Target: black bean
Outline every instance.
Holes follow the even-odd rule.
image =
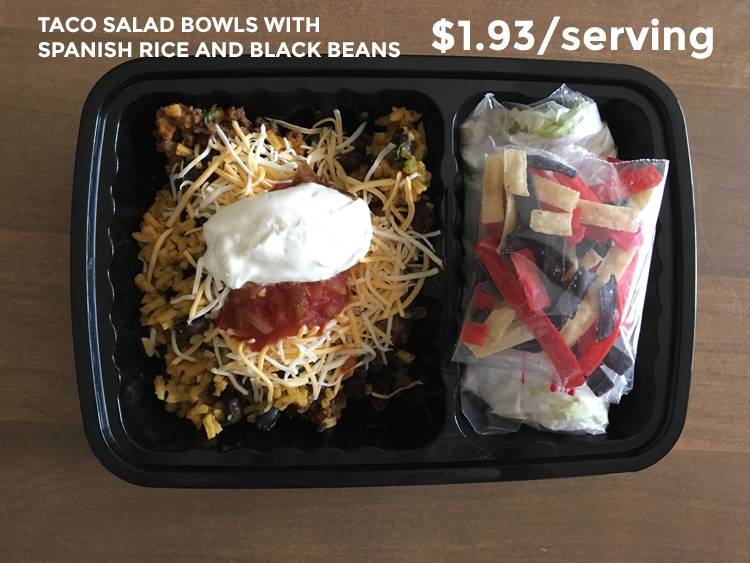
[[[356,138],[352,145],[355,149],[357,151],[361,153],[366,153],[366,148],[371,144],[373,137],[367,131],[363,131],[363,132],[360,136]]]
[[[400,145],[408,141],[408,131],[404,126],[395,130],[390,141],[398,147]]]
[[[193,167],[183,176],[183,180],[193,182],[198,179],[198,177],[202,174],[203,170]]]
[[[223,399],[223,409],[228,421],[233,424],[238,422],[243,418],[243,414],[238,397],[231,395]]]
[[[192,322],[186,323],[184,330],[188,335],[198,334],[204,332],[210,328],[213,322],[212,320],[205,316],[194,318]]]
[[[181,350],[189,346],[190,335],[186,331],[182,330],[175,330],[175,340],[177,345]]]
[[[265,431],[271,430],[279,420],[281,412],[277,407],[272,407],[267,411],[256,416],[255,425],[258,430]]]
[[[362,166],[369,164],[369,160],[364,153],[355,149],[340,155],[337,159],[347,174],[351,174],[357,170]]]
[[[412,228],[419,233],[428,233],[433,222],[433,210],[425,201],[421,199],[415,202],[415,207],[414,216],[412,220]]]
[[[404,158],[404,153],[412,154],[414,150],[414,143],[411,141],[406,141],[398,146],[396,150],[398,159]]]

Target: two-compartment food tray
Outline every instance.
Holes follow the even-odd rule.
[[[395,59],[242,59],[141,59],[118,66],[96,83],[84,106],[77,148],[71,223],[71,296],[76,365],[84,427],[93,452],[110,471],[135,484],[171,487],[304,487],[446,483],[527,479],[636,471],[660,460],[677,441],[686,415],[694,338],[696,282],[695,225],[692,178],[684,118],[674,95],[661,81],[643,70],[627,66],[549,61],[435,57],[402,57]],[[422,112],[429,149],[425,162],[434,175],[429,194],[439,210],[445,268],[438,289],[422,298],[429,315],[414,326],[410,348],[417,356],[411,375],[426,383],[391,400],[387,409],[376,413],[363,406],[349,406],[338,426],[325,433],[290,419],[266,434],[244,424],[229,427],[211,442],[188,421],[168,413],[153,392],[153,376],[160,371],[159,360],[143,354],[138,310],[141,296],[132,280],[140,268],[133,233],[165,179],[163,157],[155,151],[152,133],[155,109],[176,101],[205,108],[213,104],[244,106],[249,113],[309,124],[339,107],[349,129],[363,110],[373,117],[388,113],[395,104]],[[462,190],[457,128],[485,93],[493,92],[498,99],[526,103],[546,96],[564,82],[594,99],[610,127],[622,159],[667,158],[670,166],[655,244],[636,365],[634,390],[611,408],[607,436],[586,436],[545,433],[526,427],[513,434],[479,436],[461,413],[458,395],[459,366],[450,361],[460,319]]]

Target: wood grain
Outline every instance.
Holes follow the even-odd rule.
[[[299,560],[519,561],[644,560],[653,561],[748,560],[747,528],[750,493],[750,425],[747,414],[750,327],[749,190],[747,185],[750,76],[745,30],[750,4],[738,1],[715,4],[694,1],[632,2],[476,2],[461,4],[440,0],[406,6],[393,0],[349,2],[226,2],[178,3],[156,0],[117,10],[96,1],[3,2],[0,8],[0,97],[3,101],[1,200],[4,221],[0,225],[0,317],[4,322],[0,351],[4,395],[0,410],[0,551],[8,561],[145,559],[294,561]],[[494,19],[530,19],[545,27],[552,15],[562,15],[564,26],[644,26],[655,16],[665,25],[714,26],[714,54],[701,62],[682,52],[567,52],[552,46],[545,57],[635,64],[654,72],[672,88],[682,103],[689,129],[695,178],[698,237],[698,319],[691,399],[685,431],[673,451],[656,466],[635,474],[534,482],[407,488],[273,491],[150,490],[128,485],[104,471],[91,453],[83,435],[75,381],[70,324],[68,266],[71,183],[78,122],[83,101],[97,78],[120,61],[109,59],[43,59],[36,56],[39,41],[82,39],[41,33],[37,16],[103,16],[319,15],[321,23],[320,41],[400,41],[403,54],[432,54],[432,23],[441,17],[470,20],[478,27]],[[180,34],[147,34],[122,40],[187,40]],[[280,40],[260,31],[251,37],[226,37],[240,42]],[[113,39],[95,32],[85,40]]]

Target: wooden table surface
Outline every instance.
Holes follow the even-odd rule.
[[[649,1],[612,2],[467,2],[464,6],[445,0],[409,4],[390,0],[320,1],[315,4],[225,1],[192,4],[157,0],[118,10],[90,0],[20,2],[0,1],[0,98],[3,104],[1,202],[4,219],[0,225],[0,364],[3,394],[0,410],[0,558],[13,561],[183,559],[282,561],[305,560],[553,560],[748,560],[750,425],[747,408],[750,328],[749,189],[747,185],[750,75],[744,32],[750,11],[748,2]],[[493,19],[532,19],[543,29],[555,13],[575,27],[645,26],[656,16],[663,25],[714,26],[714,52],[708,60],[692,59],[687,52],[581,51],[572,54],[552,46],[544,57],[634,64],[654,72],[672,88],[682,104],[689,130],[696,193],[699,285],[696,342],[690,404],[685,428],[675,448],[657,465],[635,474],[527,482],[417,487],[322,490],[178,490],[138,488],[113,477],[92,455],[83,432],[77,393],[70,320],[68,265],[71,188],[78,122],[83,101],[97,78],[120,61],[111,59],[43,59],[36,56],[39,41],[113,40],[100,32],[85,36],[41,33],[37,16],[104,16],[320,15],[321,30],[315,41],[400,41],[403,54],[432,54],[432,23],[442,17],[485,25]],[[260,32],[251,37],[202,37],[209,40],[265,41],[285,39]],[[199,39],[176,35],[119,36],[131,40]]]

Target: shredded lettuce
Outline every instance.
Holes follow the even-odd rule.
[[[579,98],[571,109],[554,102],[554,106],[543,110],[539,109],[524,109],[512,108],[508,114],[508,130],[511,135],[522,133],[530,134],[547,139],[558,139],[570,134],[574,131],[576,127],[590,117],[598,119],[596,104],[584,98]]]

